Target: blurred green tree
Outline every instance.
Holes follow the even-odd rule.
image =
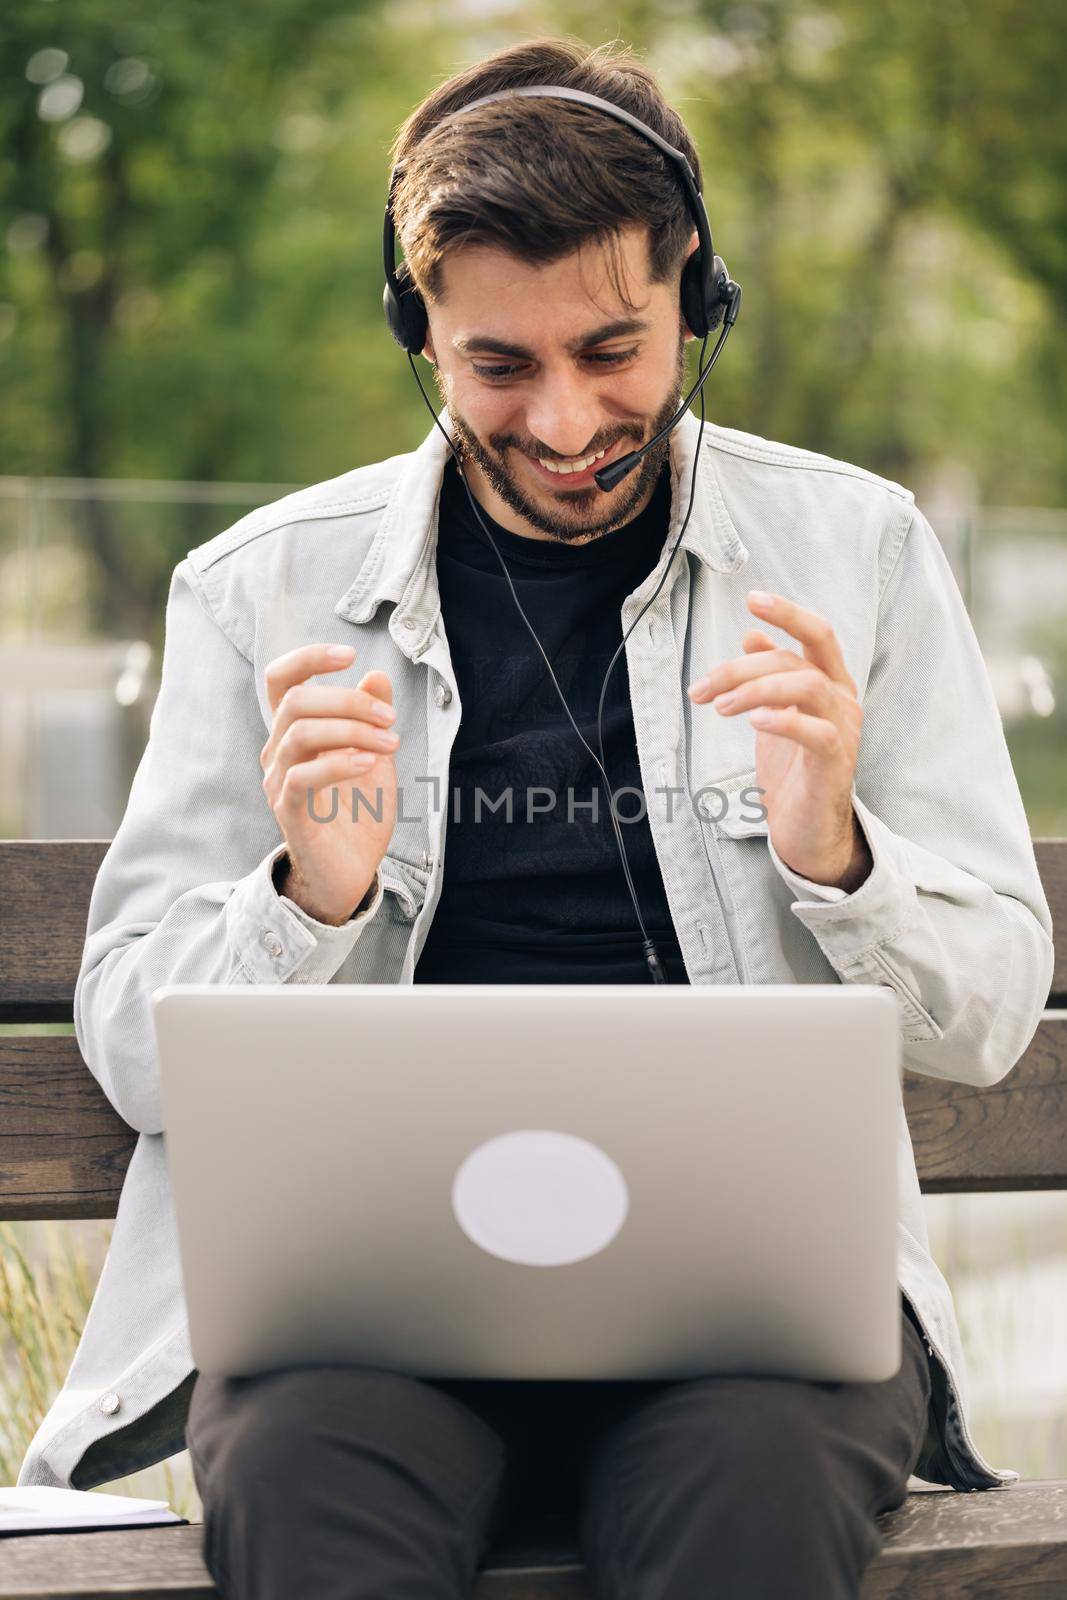
[[[506,42],[543,33],[628,40],[650,61],[699,142],[716,243],[746,291],[741,320],[707,390],[713,420],[852,459],[920,488],[952,468],[980,501],[1059,504],[1067,497],[1067,359],[1062,281],[1067,269],[1062,95],[1067,49],[1053,0],[1014,12],[1006,0],[825,0],[624,0],[623,6],[425,0],[383,8],[354,0],[179,0],[151,11],[127,0],[17,0],[0,15],[0,59],[10,91],[0,109],[0,421],[4,471],[286,483],[315,481],[414,446],[428,420],[380,314],[380,225],[390,139],[406,113],[439,79]],[[100,575],[92,607],[99,628],[149,627],[175,559],[205,535],[203,507],[137,539],[123,520],[95,505],[86,534]]]
[[[4,158],[0,170],[0,212],[7,248],[0,258],[0,285],[10,325],[3,420],[6,471],[65,473],[86,478],[140,474],[199,479],[269,476],[261,466],[285,421],[289,373],[302,367],[283,352],[286,339],[258,262],[265,230],[278,222],[279,169],[311,147],[338,93],[350,94],[355,74],[334,51],[352,46],[362,7],[336,0],[192,0],[149,10],[132,0],[72,0],[61,8],[25,0],[0,15],[0,68],[12,90],[0,105]],[[137,583],[118,521],[105,502],[87,500],[84,530],[100,573],[95,598],[99,626],[118,628]],[[317,278],[315,227],[292,205],[287,242],[295,281],[311,314]],[[319,94],[311,91],[317,63],[333,63]],[[159,565],[147,577],[158,601]]]

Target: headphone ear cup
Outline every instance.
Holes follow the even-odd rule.
[[[705,298],[701,252],[698,248],[688,258],[683,268],[680,286],[680,302],[682,316],[687,327],[698,338],[703,338],[710,329]]]
[[[701,250],[697,249],[688,258],[683,269],[680,292],[682,314],[689,329],[696,337],[701,338],[715,329],[722,323],[728,300],[725,287],[729,281],[729,272],[721,257],[714,255],[710,280],[705,287]]]
[[[425,345],[428,331],[428,316],[420,293],[412,281],[407,263],[401,261],[395,274],[400,290],[399,297],[387,281],[383,295],[383,305],[388,325],[393,337],[401,348],[413,354],[420,354]]]

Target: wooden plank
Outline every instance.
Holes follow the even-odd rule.
[[[984,1492],[956,1493],[931,1486],[908,1494],[903,1506],[879,1519],[886,1540],[882,1551],[865,1572],[860,1600],[947,1600],[951,1596],[995,1597],[1002,1600],[1048,1600],[1067,1594],[1067,1480],[1034,1480]]]
[[[931,1193],[1067,1188],[1067,1009],[1046,1012],[1022,1060],[996,1085],[980,1088],[904,1071],[904,1099],[922,1190]]]
[[[55,1217],[114,1217],[136,1135],[113,1109],[83,1061],[74,1036],[0,1036],[0,1220],[30,1220]],[[925,1192],[981,1191],[1067,1188],[1067,1013],[1047,1012],[1025,1057],[1001,1083],[984,1089],[905,1072],[904,1095],[921,1185]]]
[[[0,931],[3,965],[0,986],[0,1022],[71,1021],[74,989],[84,946],[90,896],[99,866],[109,846],[109,841],[90,840],[0,841],[0,882],[3,886]]]
[[[218,1592],[207,1573],[202,1556],[203,1527],[198,1524],[157,1528],[111,1529],[88,1533],[13,1535],[0,1539],[0,1597],[5,1600],[110,1600],[115,1595],[136,1596],[149,1600],[219,1600]]]
[[[74,987],[82,955],[90,898],[95,876],[111,841],[103,840],[0,841],[0,882],[4,887],[2,917],[3,978],[0,987],[0,1022],[71,1021]],[[1067,839],[1036,839],[1035,851],[1055,926],[1067,930]],[[1050,1004],[1067,1006],[1067,934],[1058,941]]]
[[[861,1600],[943,1600],[947,1594],[997,1594],[1016,1600],[1042,1600],[1067,1591],[1067,1481],[1020,1482],[1005,1489],[962,1495],[934,1488],[912,1490],[901,1507],[878,1518],[884,1546],[864,1574]],[[106,1600],[118,1594],[136,1594],[148,1600],[219,1600],[202,1561],[202,1525],[0,1539],[0,1600]],[[530,1519],[489,1552],[474,1586],[474,1600],[592,1600],[592,1591],[580,1560],[573,1516],[563,1513]]]
[[[125,1172],[138,1136],[117,1113],[84,1062],[76,1039],[71,1035],[0,1036],[0,1218],[26,1221],[47,1218],[114,1218]]]

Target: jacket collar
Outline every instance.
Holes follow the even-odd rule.
[[[337,601],[334,614],[353,623],[367,623],[383,600],[395,601],[394,622],[407,631],[398,637],[406,653],[420,654],[431,634],[439,606],[436,584],[427,582],[436,547],[436,510],[449,447],[438,426],[433,426],[418,449],[411,455],[393,487],[381,522],[356,578]],[[714,571],[722,573],[736,572],[748,560],[748,552],[738,534],[724,501],[708,436],[714,427],[706,423],[701,462],[696,475],[694,505],[681,545]],[[670,439],[672,494],[671,524],[665,544],[672,545],[688,502],[700,423],[688,412],[674,429]],[[440,414],[441,425],[452,437],[452,421],[446,407]]]

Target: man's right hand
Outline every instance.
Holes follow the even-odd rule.
[[[351,665],[355,654],[349,649],[343,658],[332,658],[325,644],[310,644],[276,657],[265,669],[265,685],[274,720],[260,759],[265,774],[262,786],[285,838],[291,867],[282,891],[317,920],[340,926],[349,918],[367,894],[392,836],[396,814],[397,782],[393,754],[400,741],[390,728],[393,719],[391,681],[383,671],[367,672],[356,687],[308,683],[313,674],[342,670]],[[311,812],[325,817],[334,809],[332,788],[340,789],[332,821],[317,821]],[[351,787],[361,790],[355,822],[352,817]]]

